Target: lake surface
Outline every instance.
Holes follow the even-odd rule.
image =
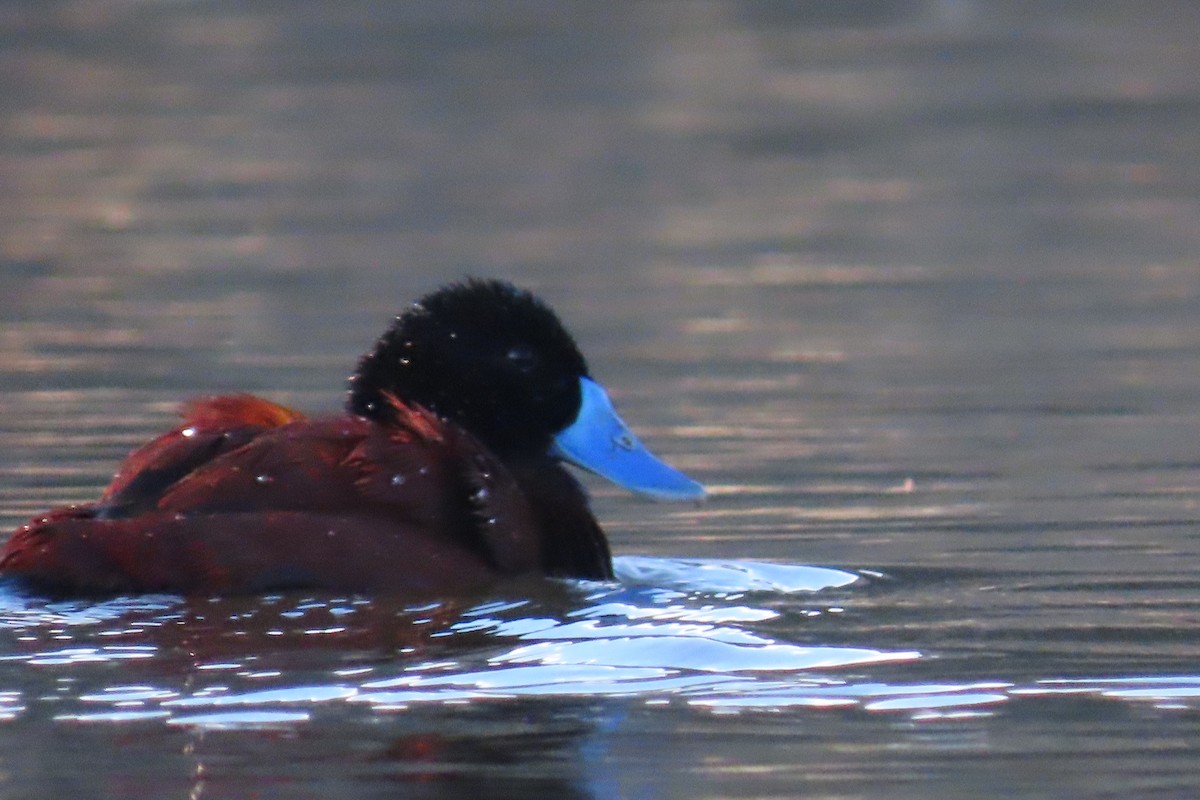
[[[172,424],[179,401],[198,394],[246,389],[311,411],[336,408],[356,357],[411,298],[466,274],[502,276],[537,290],[562,314],[626,417],[651,447],[711,487],[703,506],[646,504],[587,478],[617,556],[618,584],[531,581],[484,596],[410,603],[382,597],[138,598],[56,603],[0,591],[0,797],[683,797],[1194,797],[1200,794],[1200,115],[1200,12],[1193,4],[923,2],[815,3],[225,3],[91,0],[0,7],[0,524],[10,531],[43,508],[95,498],[125,452]]]

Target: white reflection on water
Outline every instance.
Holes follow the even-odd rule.
[[[448,602],[389,606],[383,599],[273,596],[222,601],[167,597],[121,598],[100,602],[48,602],[11,593],[0,594],[0,629],[10,637],[9,652],[0,653],[0,720],[13,720],[52,697],[54,719],[61,723],[114,724],[148,723],[201,728],[269,728],[307,723],[320,709],[338,707],[374,714],[441,705],[507,702],[536,698],[636,698],[648,706],[684,707],[715,714],[775,713],[804,709],[844,708],[930,720],[986,715],[1011,702],[1067,694],[1151,704],[1162,708],[1200,707],[1200,676],[1041,680],[1023,685],[1002,681],[882,682],[860,678],[887,664],[891,675],[924,658],[916,651],[784,641],[773,631],[786,627],[789,638],[806,630],[794,620],[839,610],[847,592],[872,583],[870,574],[792,565],[628,557],[616,561],[623,584],[566,583],[565,594],[488,600],[463,607]],[[136,662],[136,679],[126,667],[123,683],[111,683],[111,666]],[[796,610],[796,595],[803,594],[810,608]],[[338,619],[337,631],[313,621]],[[820,592],[841,591],[822,606]]]
[[[103,624],[132,615],[146,614],[155,616],[131,623],[148,626],[161,625],[164,618],[157,612],[169,612],[180,607],[180,598],[170,595],[145,595],[134,597],[118,597],[100,601],[79,600],[59,601],[47,601],[16,592],[7,587],[0,587],[0,630],[38,626],[91,626]]]
[[[125,660],[154,658],[156,648],[149,646],[126,646],[96,647],[73,647],[41,652],[31,655],[1,655],[0,661],[14,661],[37,666],[77,665],[91,663],[101,663],[108,664]]]
[[[815,592],[830,588],[844,587],[862,579],[861,575],[845,571],[821,567],[708,559],[675,559],[626,556],[614,559],[614,567],[618,579],[625,584],[667,587],[686,590],[691,589],[711,593],[722,592],[775,592],[782,593]]]
[[[309,721],[311,715],[307,712],[265,710],[232,711],[217,713],[172,717],[166,720],[168,725],[214,729],[245,729],[268,728],[287,726]]]
[[[313,686],[298,686],[249,692],[236,694],[223,694],[212,696],[196,696],[167,700],[161,704],[165,707],[178,707],[182,708],[201,707],[302,705],[318,704],[351,697],[356,693],[353,688],[336,685],[315,685]]]

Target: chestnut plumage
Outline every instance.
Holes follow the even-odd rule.
[[[254,396],[236,395],[195,400],[184,408],[182,424],[129,455],[98,502],[41,514],[11,535],[0,558],[0,572],[36,591],[58,595],[164,592],[210,595],[297,589],[442,595],[477,590],[506,577],[533,575],[611,579],[610,550],[579,483],[561,466],[566,459],[635,490],[663,499],[699,499],[703,488],[646,452],[612,410],[603,389],[590,378],[584,358],[554,313],[533,295],[503,282],[471,280],[430,293],[401,315],[361,360],[350,382],[346,413],[312,418]]]

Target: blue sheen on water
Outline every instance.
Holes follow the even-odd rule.
[[[953,682],[917,680],[923,658],[918,651],[855,645],[786,641],[770,630],[802,603],[809,612],[834,603],[853,604],[855,590],[870,592],[871,576],[804,566],[752,562],[631,557],[618,559],[618,572],[632,581],[618,586],[566,581],[554,594],[472,604],[389,604],[388,600],[276,596],[260,599],[196,601],[170,597],[119,598],[100,602],[47,602],[11,591],[0,595],[0,627],[9,641],[0,676],[19,686],[32,682],[22,669],[69,678],[67,688],[50,696],[0,692],[0,717],[11,720],[40,715],[45,702],[58,724],[161,724],[214,729],[255,729],[307,724],[324,708],[337,707],[363,714],[393,714],[405,709],[477,703],[512,703],[522,699],[629,697],[650,708],[679,705],[720,714],[852,708],[925,720],[968,712],[987,713],[1011,701],[1068,694],[1108,701],[1200,709],[1200,676],[1106,676]],[[199,624],[217,653],[190,653],[180,663],[177,638]],[[408,627],[409,646],[396,647],[379,626]],[[111,666],[138,661],[136,677],[123,668],[120,683],[103,684]],[[326,615],[342,620],[337,632],[307,626],[307,618]],[[863,681],[855,676],[886,666],[891,681]],[[664,586],[647,585],[647,576],[664,577]],[[422,655],[436,642],[436,658]],[[822,600],[822,590],[840,593]],[[342,633],[358,633],[343,644]]]

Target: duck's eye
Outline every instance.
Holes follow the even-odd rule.
[[[530,372],[537,366],[537,358],[531,349],[524,345],[514,345],[506,352],[506,359],[515,367],[522,372]]]

